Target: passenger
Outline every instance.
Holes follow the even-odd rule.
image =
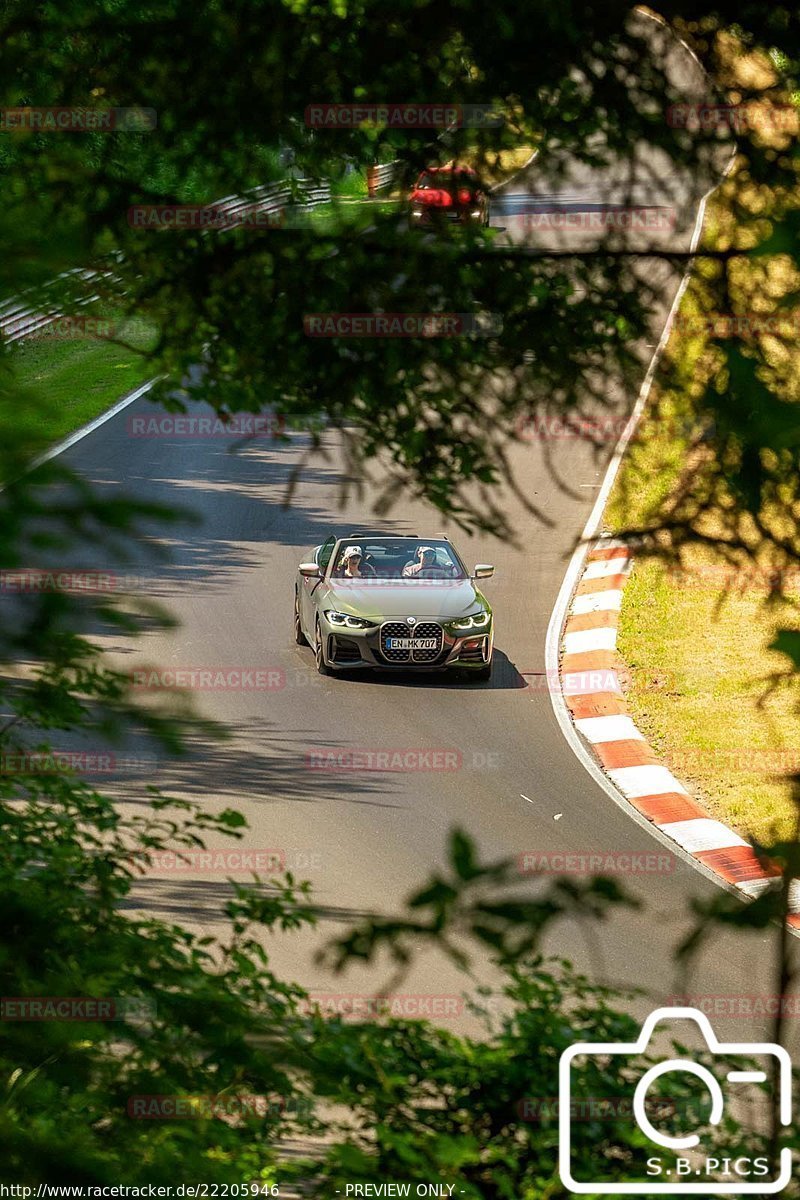
[[[438,571],[436,560],[436,553],[434,548],[429,546],[422,546],[417,548],[416,553],[417,562],[409,562],[403,569],[402,576],[408,578],[422,575],[423,571],[428,577],[432,571]]]
[[[360,578],[374,576],[376,570],[368,563],[364,563],[361,549],[357,546],[348,546],[343,553],[340,563],[340,573],[343,578]]]

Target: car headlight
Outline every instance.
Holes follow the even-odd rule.
[[[366,619],[345,614],[332,610],[327,610],[324,615],[331,625],[355,629],[374,628],[377,623]]]
[[[473,217],[478,217],[482,214],[480,209],[474,209],[476,210],[472,210],[471,215]]]
[[[423,209],[412,209],[411,215],[415,217],[419,217],[423,215]]]
[[[483,610],[463,618],[450,622],[450,626],[453,630],[460,631],[464,631],[474,629],[485,629],[489,624],[491,620],[491,613],[487,610]]]

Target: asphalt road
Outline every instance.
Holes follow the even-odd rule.
[[[264,668],[279,672],[284,686],[272,692],[197,692],[198,710],[228,725],[234,738],[221,746],[202,740],[188,760],[160,762],[154,779],[162,786],[215,810],[234,804],[249,818],[244,849],[279,849],[313,885],[322,916],[319,932],[277,941],[274,962],[309,987],[326,992],[375,991],[376,974],[352,972],[343,985],[311,962],[312,949],[364,912],[397,910],[404,897],[444,863],[448,833],[457,825],[473,835],[486,859],[537,853],[663,853],[663,847],[611,801],[574,758],[553,716],[543,649],[547,625],[569,553],[603,474],[590,449],[577,442],[555,448],[557,467],[572,484],[568,493],[551,481],[537,445],[519,450],[518,472],[554,525],[547,529],[507,499],[520,544],[515,549],[488,537],[453,537],[468,562],[494,561],[497,576],[485,586],[496,615],[496,668],[490,684],[463,683],[443,677],[319,677],[310,650],[293,645],[291,620],[293,569],[330,529],[361,523],[369,505],[353,502],[337,513],[338,473],[335,462],[308,470],[291,511],[281,508],[282,492],[301,448],[253,448],[234,457],[219,442],[154,443],[136,453],[119,422],[111,422],[69,454],[90,479],[170,503],[190,503],[202,522],[171,538],[172,565],[160,569],[149,590],[181,618],[179,631],[148,635],[134,648],[111,637],[107,649],[129,670],[146,662],[162,668]],[[716,891],[695,869],[675,858],[662,872],[619,880],[647,905],[641,913],[621,913],[599,931],[562,926],[549,947],[616,982],[645,986],[660,1003],[676,990],[670,950],[687,925],[687,899]],[[229,890],[220,872],[160,870],[137,886],[134,905],[212,931]],[[309,750],[327,748],[456,750],[461,767],[446,772],[333,773],[308,767]],[[698,973],[693,989],[712,994],[770,991],[764,937],[719,940]],[[464,985],[436,959],[424,958],[403,990],[451,996]],[[397,531],[438,531],[442,524],[420,505],[406,504],[386,526]],[[120,794],[136,804],[143,774],[117,779]]]
[[[200,712],[227,724],[233,737],[225,744],[199,738],[190,758],[117,774],[112,783],[123,804],[141,805],[143,783],[153,781],[214,811],[233,805],[245,813],[250,825],[244,850],[280,849],[299,875],[311,879],[321,918],[317,931],[273,939],[271,950],[274,966],[318,992],[375,993],[386,973],[356,969],[338,980],[312,959],[318,946],[364,913],[396,911],[407,894],[444,865],[448,833],[457,826],[472,834],[486,859],[536,853],[663,853],[663,847],[591,780],[568,747],[553,715],[544,662],[545,633],[570,553],[592,507],[613,445],[596,448],[576,439],[518,446],[512,460],[519,483],[550,521],[541,524],[508,492],[503,499],[518,541],[513,546],[486,535],[466,538],[445,526],[468,563],[493,562],[497,576],[485,585],[496,617],[496,671],[489,685],[435,678],[320,678],[311,652],[292,643],[292,598],[295,567],[329,532],[355,524],[372,526],[369,492],[340,506],[341,467],[336,445],[305,469],[291,509],[281,505],[289,476],[306,447],[306,435],[296,434],[286,448],[261,439],[234,454],[221,438],[136,438],[129,434],[131,419],[150,410],[143,398],[67,451],[64,460],[102,490],[191,507],[198,522],[158,531],[140,548],[148,593],[169,605],[180,628],[129,643],[118,635],[100,638],[116,662],[130,670],[146,661],[162,668],[265,668],[280,672],[285,685],[274,691],[199,691],[194,699]],[[548,939],[548,948],[612,982],[646,988],[649,999],[633,1006],[639,1011],[666,1000],[677,988],[671,950],[688,926],[688,900],[716,894],[716,885],[677,859],[665,870],[620,880],[644,905],[639,912],[621,912],[597,930],[565,923]],[[210,932],[220,932],[228,871],[160,869],[137,884],[131,906]],[[771,955],[765,935],[719,936],[693,973],[691,992],[718,995],[769,993]],[[535,161],[502,194],[611,196],[632,177],[644,194],[657,195],[660,160],[635,147],[624,172],[575,170],[569,179],[549,180]],[[318,747],[457,751],[461,766],[453,771],[329,772],[308,767],[307,752]],[[687,248],[705,181],[701,173],[665,173],[662,182],[679,214],[669,245]],[[451,996],[468,986],[439,956],[426,952],[414,964],[402,992]],[[641,347],[642,377],[680,281],[679,273],[662,260],[644,259],[636,268],[661,295],[650,341]],[[444,525],[436,514],[411,500],[400,503],[384,523],[388,530],[437,533]],[[682,49],[671,47],[668,57],[689,91],[701,86],[696,65]],[[636,394],[608,380],[608,395],[622,413],[630,410]],[[729,1020],[721,1031],[735,1038],[753,1031],[751,1023]],[[493,972],[481,960],[477,974],[491,986]],[[170,562],[157,562],[155,544],[169,548]],[[520,887],[537,891],[543,884],[523,878]]]

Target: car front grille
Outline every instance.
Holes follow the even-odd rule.
[[[450,207],[428,206],[423,209],[424,218],[433,221],[459,222],[463,215],[461,210]]]
[[[382,657],[389,663],[422,663],[434,661],[441,653],[443,642],[443,630],[440,624],[433,622],[421,622],[411,627],[405,622],[387,622],[382,625],[380,633],[380,649]],[[405,649],[392,649],[387,647],[387,639],[396,637],[435,638],[437,643],[433,649],[412,651]]]

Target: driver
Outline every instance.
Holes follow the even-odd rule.
[[[351,545],[346,548],[340,561],[340,574],[345,578],[360,578],[375,575],[375,570],[370,564],[364,562],[360,546]]]
[[[419,575],[423,572],[429,572],[437,567],[435,548],[428,546],[419,546],[416,551],[417,562],[410,562],[403,568],[402,577],[414,577]]]

